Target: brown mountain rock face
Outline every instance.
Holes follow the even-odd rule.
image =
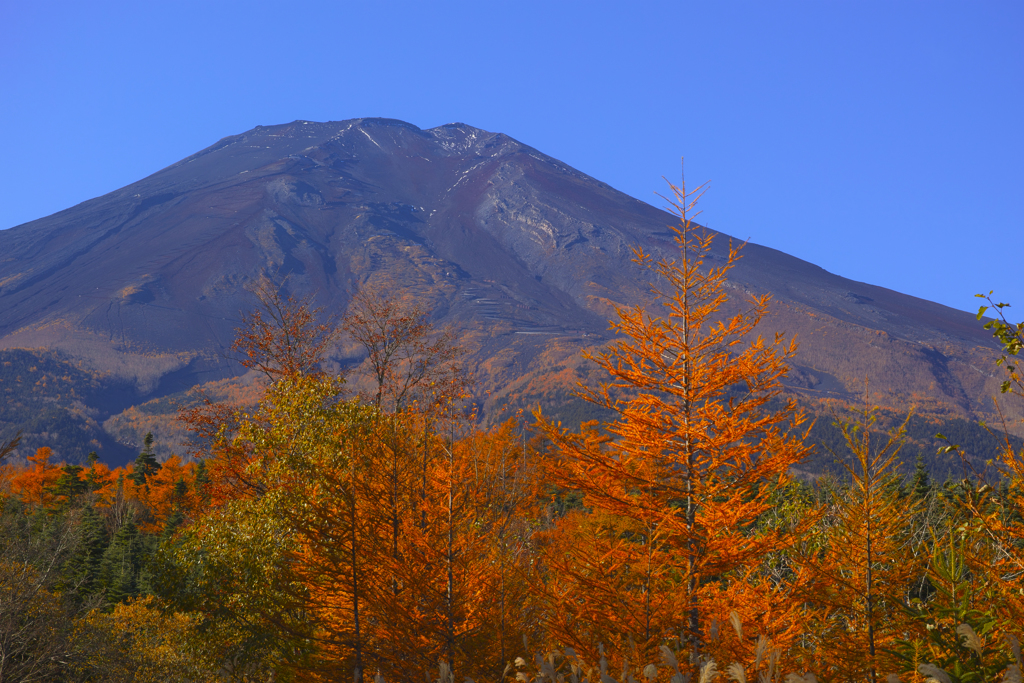
[[[354,292],[368,281],[417,298],[437,324],[456,324],[489,397],[484,407],[535,398],[554,402],[587,368],[575,359],[580,348],[605,340],[614,305],[646,301],[648,282],[631,262],[633,245],[671,254],[671,217],[506,136],[455,123],[425,131],[396,120],[360,119],[328,123],[302,122],[258,128],[226,139],[137,183],[45,218],[0,232],[0,349],[46,347],[120,388],[117,401],[94,397],[91,408],[99,421],[132,405],[241,372],[239,365],[225,358],[240,312],[253,304],[243,285],[262,272],[285,279],[292,294],[315,296],[319,304],[340,315]],[[764,331],[796,334],[802,345],[792,387],[812,397],[862,393],[864,381],[898,407],[915,401],[965,416],[987,412],[998,383],[993,376],[991,339],[970,314],[844,278],[771,249],[749,244],[730,281],[736,294],[772,292],[775,304]],[[719,256],[726,249],[727,237],[721,234],[715,247]]]

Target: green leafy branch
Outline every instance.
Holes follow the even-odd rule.
[[[1024,383],[1021,379],[1019,365],[1013,358],[1017,356],[1024,347],[1024,322],[1014,324],[1009,322],[1003,310],[1011,306],[1006,303],[994,303],[991,290],[988,295],[976,294],[975,296],[986,300],[990,305],[980,307],[976,318],[980,321],[987,311],[992,310],[996,314],[995,318],[986,322],[984,328],[992,331],[993,337],[997,339],[1002,346],[1003,354],[997,361],[997,365],[1004,365],[1009,375],[1009,379],[1001,383],[1001,393],[1014,393],[1013,385],[1016,385],[1018,394],[1024,393]]]

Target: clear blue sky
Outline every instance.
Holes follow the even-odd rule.
[[[811,2],[532,2],[390,2],[386,0],[290,2],[0,0],[0,228],[41,217],[133,182],[225,137],[261,124],[374,116],[400,118],[425,128],[456,121],[505,133],[641,199],[657,204],[663,176],[678,179],[680,156],[685,156],[689,182],[711,180],[702,218],[715,229],[793,254],[839,274],[965,309],[975,308],[974,292],[993,289],[1024,315],[1024,2],[815,1]]]

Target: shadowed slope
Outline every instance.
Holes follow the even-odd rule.
[[[112,382],[129,382],[141,401],[240,373],[240,366],[224,358],[240,311],[252,305],[243,285],[261,272],[285,278],[292,293],[315,296],[321,305],[341,315],[353,291],[368,282],[392,287],[420,300],[436,323],[458,325],[492,403],[545,394],[560,397],[577,373],[563,372],[580,347],[604,340],[614,305],[645,301],[648,283],[630,261],[634,244],[671,254],[671,217],[506,136],[455,123],[425,131],[393,119],[360,119],[326,123],[302,122],[258,128],[226,139],[137,183],[40,220],[0,232],[0,348],[47,347],[74,358]],[[736,293],[772,291],[776,303],[765,330],[798,334],[802,347],[792,384],[813,396],[861,391],[867,376],[874,391],[939,403],[962,415],[984,410],[995,385],[987,358],[990,340],[971,315],[874,286],[853,282],[771,249],[749,244],[729,283]],[[95,405],[99,415],[122,407]]]

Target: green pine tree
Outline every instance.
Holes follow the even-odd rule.
[[[129,520],[116,533],[102,556],[100,571],[101,584],[106,594],[107,603],[116,604],[139,594],[139,575],[143,565],[145,550],[140,533],[133,521]]]
[[[166,522],[159,541],[163,542],[172,538],[176,530],[184,521],[184,515],[182,509],[182,504],[188,491],[187,484],[183,479],[179,478],[174,487],[172,494],[172,499],[174,503],[173,509]]]
[[[161,469],[161,464],[157,461],[152,449],[154,438],[152,432],[148,432],[144,439],[144,448],[134,461],[134,470],[131,476],[132,480],[138,485],[147,485],[147,479],[151,477]]]
[[[87,462],[89,470],[86,475],[86,486],[88,491],[95,491],[102,487],[101,483],[97,481],[95,474],[95,464],[99,461],[99,456],[95,451],[91,451],[87,457]]]
[[[925,467],[923,454],[919,453],[916,460],[915,469],[911,484],[911,488],[915,498],[922,499],[928,496],[932,489],[932,482],[927,468]]]
[[[62,473],[53,486],[53,493],[57,496],[64,496],[66,504],[70,504],[76,496],[89,490],[89,485],[87,481],[80,479],[79,475],[82,471],[84,467],[77,465],[64,465],[62,469]]]
[[[100,578],[102,561],[108,545],[108,540],[102,516],[95,509],[91,504],[83,508],[79,520],[80,538],[79,542],[64,566],[63,582],[69,595],[80,601],[102,590]]]
[[[210,498],[208,488],[210,481],[205,464],[205,460],[200,459],[197,465],[195,473],[195,490],[204,505],[209,503]]]
[[[176,507],[180,507],[188,491],[188,487],[184,479],[179,477],[175,484],[172,494],[172,499],[174,502]]]

